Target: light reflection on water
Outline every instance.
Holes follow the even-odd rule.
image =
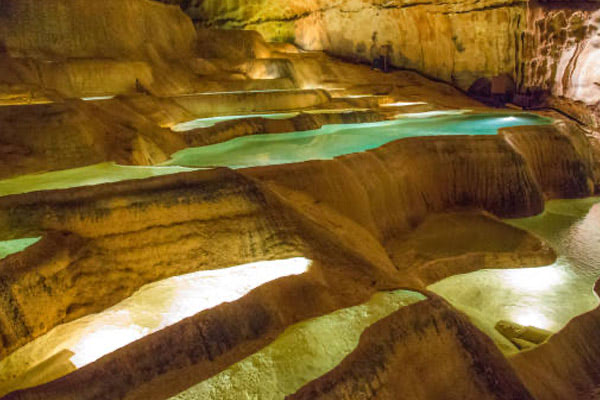
[[[203,399],[226,400],[251,399],[271,400],[282,399],[294,393],[307,383],[330,371],[355,349],[364,330],[376,322],[403,307],[426,299],[421,293],[403,290],[393,292],[377,293],[367,302],[361,305],[339,310],[330,314],[298,323],[287,328],[285,332],[269,345],[211,378],[202,382],[175,396],[171,400],[192,400]]]
[[[253,118],[278,119],[288,119],[299,115],[299,112],[293,112],[289,113],[280,113],[258,114],[237,115],[203,118],[196,119],[191,121],[181,123],[172,127],[171,130],[175,132],[183,132],[201,128],[208,128],[213,126],[220,122],[244,119]]]
[[[493,337],[493,326],[500,320],[508,320],[527,326],[533,326],[556,332],[564,327],[572,318],[595,309],[598,305],[598,299],[593,289],[596,282],[600,277],[600,197],[575,200],[558,200],[548,202],[544,213],[536,217],[507,221],[512,225],[526,230],[536,235],[551,245],[559,256],[554,265],[537,268],[497,270],[483,270],[463,275],[454,276],[432,285],[430,289],[448,299],[453,305],[469,314],[479,326]]]
[[[274,134],[266,134],[241,137],[219,144],[186,149],[174,154],[171,160],[160,166],[125,166],[110,162],[66,170],[25,175],[0,181],[0,196],[38,191],[69,188],[153,177],[191,171],[198,168],[208,168],[220,166],[234,168],[291,163],[319,159],[330,159],[337,156],[369,150],[398,139],[421,136],[470,135],[495,135],[500,127],[547,124],[552,120],[537,115],[524,113],[512,114],[505,113],[465,114],[463,109],[400,115],[396,120],[368,123],[337,125],[326,125],[319,130]],[[203,119],[189,122],[189,124],[210,124],[216,121]],[[272,118],[285,118],[287,114],[273,114]]]
[[[434,114],[428,113],[404,116],[394,120],[370,123],[335,125],[327,125],[317,130],[275,134],[254,135],[241,137],[219,144],[186,149],[174,154],[171,160],[164,164],[192,167],[221,167],[239,168],[300,162],[309,160],[330,159],[339,156],[373,149],[395,140],[412,137],[460,135],[495,135],[501,127],[548,124],[551,120],[534,114],[494,113],[470,114],[457,114],[457,110],[439,111]]]
[[[164,175],[193,171],[194,169],[174,166],[170,167],[124,166],[119,165],[113,162],[106,162],[85,167],[42,173],[24,175],[14,178],[4,180],[0,180],[0,196],[46,190],[62,189],[66,188],[84,186],[90,186],[127,180],[144,179]]]
[[[222,303],[235,301],[254,289],[266,283],[279,278],[292,275],[300,275],[308,270],[311,260],[301,257],[291,259],[257,262],[224,269],[197,272],[171,278],[144,286],[130,297],[114,306],[99,313],[90,315],[56,327],[49,332],[19,349],[0,362],[0,396],[10,390],[14,390],[24,383],[26,386],[37,385],[45,382],[35,381],[40,378],[35,376],[27,382],[19,382],[19,376],[25,373],[31,368],[65,350],[75,353],[70,358],[71,365],[56,366],[63,369],[63,375],[92,362],[103,356],[139,339],[207,309],[214,307]]]

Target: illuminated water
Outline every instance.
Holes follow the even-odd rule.
[[[507,221],[512,225],[527,230],[543,239],[553,247],[559,256],[554,265],[538,268],[495,270],[483,270],[468,274],[454,276],[433,285],[429,288],[449,300],[454,306],[468,314],[476,324],[491,336],[497,336],[493,326],[500,320],[508,320],[527,326],[533,326],[556,332],[562,328],[573,318],[596,308],[599,303],[593,288],[600,275],[600,197],[577,200],[559,200],[547,202],[545,213],[536,217]]]
[[[193,169],[174,166],[170,167],[122,166],[111,162],[107,162],[90,166],[65,170],[25,175],[5,180],[0,181],[0,196],[46,190],[61,189],[73,187],[96,185],[106,183],[137,179],[143,179],[163,175],[192,171]]]
[[[110,162],[74,169],[26,175],[0,181],[0,196],[44,190],[60,189],[136,179],[140,179],[194,170],[186,167],[223,167],[238,168],[299,162],[317,159],[330,159],[337,156],[369,150],[398,139],[421,136],[472,135],[495,135],[499,128],[512,126],[545,124],[550,123],[550,119],[527,113],[507,113],[463,114],[465,111],[453,110],[400,115],[397,120],[370,123],[339,125],[327,125],[318,130],[277,134],[267,134],[241,137],[226,142],[208,146],[191,148],[175,153],[170,161],[161,166],[122,166]],[[191,124],[204,122],[191,121]]]
[[[45,382],[44,375],[37,370],[33,374],[28,372],[37,365],[65,352],[69,354],[69,358],[62,358],[60,364],[51,365],[55,373],[52,380],[62,376],[126,345],[202,311],[216,306],[222,303],[235,301],[260,285],[285,276],[298,275],[307,271],[312,261],[301,257],[291,259],[259,262],[223,269],[197,272],[171,278],[144,286],[140,290],[118,304],[99,313],[90,315],[56,327],[44,335],[22,347],[0,362],[0,397],[5,393],[19,388],[37,385]]]
[[[269,400],[282,399],[294,393],[306,384],[330,371],[357,347],[360,336],[366,328],[402,307],[425,300],[425,296],[415,292],[401,290],[393,292],[376,294],[369,302],[358,306],[340,310],[324,316],[299,323],[290,327],[271,344],[213,377],[175,396],[171,400],[191,400],[206,399],[223,400],[254,399]]]
[[[20,252],[24,250],[28,247],[38,242],[42,237],[36,237],[34,238],[27,238],[12,240],[4,241],[0,241],[0,260],[12,254]]]
[[[299,115],[299,112],[293,112],[289,113],[281,113],[259,114],[236,115],[205,118],[201,118],[194,120],[178,124],[172,127],[171,130],[177,132],[182,132],[189,131],[194,129],[211,127],[221,122],[235,120],[254,118],[279,119],[288,119]]]
[[[247,136],[234,139],[226,142],[213,145],[186,149],[176,153],[166,165],[173,165],[193,167],[221,167],[239,168],[299,162],[318,159],[331,159],[337,156],[360,152],[378,147],[394,140],[411,137],[459,135],[496,135],[499,128],[523,125],[535,125],[551,123],[549,119],[532,114],[488,113],[484,114],[449,115],[429,115],[425,118],[400,118],[395,120],[371,123],[336,125],[327,125],[318,130],[298,132]]]

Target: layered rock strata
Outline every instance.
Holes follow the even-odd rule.
[[[391,64],[397,67],[416,70],[466,89],[479,77],[506,74],[514,75],[518,58],[519,34],[525,22],[525,1],[490,0],[443,2],[397,1],[388,2],[374,1],[317,1],[276,2],[258,0],[243,2],[234,0],[223,2],[217,1],[185,2],[181,6],[199,25],[258,30],[268,41],[287,41],[292,42],[307,50],[323,50],[341,57],[370,62],[382,55],[387,55]]]
[[[532,88],[533,92],[543,90],[552,95],[548,103],[559,108],[583,122],[597,128],[599,124],[599,115],[598,106],[600,102],[600,93],[598,69],[598,46],[600,39],[598,32],[600,25],[600,13],[598,5],[593,2],[552,2],[532,2],[528,15],[528,28],[525,32],[522,81],[523,88]]]
[[[0,231],[4,239],[43,234],[47,232],[69,232],[52,257],[39,253],[44,259],[32,263],[30,257],[50,239],[43,240],[29,252],[2,259],[4,284],[2,330],[4,353],[42,334],[55,325],[104,308],[124,298],[145,283],[166,277],[205,268],[211,269],[257,260],[312,254],[326,243],[335,243],[370,269],[373,283],[421,288],[432,279],[424,279],[417,268],[393,277],[402,264],[394,264],[394,238],[410,231],[420,224],[428,214],[463,208],[483,209],[503,217],[532,215],[542,211],[544,186],[537,182],[528,161],[499,136],[420,138],[396,141],[379,149],[334,160],[251,169],[234,172],[223,169],[197,172],[83,188],[9,196],[0,200]],[[548,262],[547,251],[526,237],[521,249],[530,255],[521,261],[524,265]],[[235,231],[236,241],[226,240]],[[180,252],[184,242],[190,251]],[[329,254],[329,250],[320,250],[315,254]],[[564,153],[563,157],[573,157],[575,153]],[[570,196],[567,190],[556,195]],[[590,179],[582,170],[583,181]]]
[[[357,349],[332,371],[302,388],[287,399],[333,399],[346,398],[379,399],[407,398],[416,399],[441,398],[455,399],[464,398],[493,399],[534,399],[491,341],[468,322],[464,316],[458,314],[440,299],[432,299],[408,307],[373,325],[365,331]],[[430,369],[430,365],[436,365],[435,371]],[[426,347],[426,352],[417,350]]]
[[[591,126],[598,127],[598,78],[597,74],[598,6],[597,2],[525,1],[490,0],[438,2],[408,1],[321,1],[271,2],[256,0],[243,2],[233,1],[180,1],[181,7],[201,26],[253,29],[258,30],[270,41],[288,41],[308,50],[322,50],[350,60],[372,63],[384,55],[394,67],[411,69],[453,84],[465,90],[472,88],[476,94],[491,98],[497,94],[505,101],[510,100],[516,89],[518,94],[514,101],[526,107],[549,106],[555,107]]]

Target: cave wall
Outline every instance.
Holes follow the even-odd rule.
[[[196,36],[193,27],[188,18],[176,7],[168,7],[152,2],[145,3],[135,0],[105,0],[101,2],[92,2],[85,0],[70,0],[67,4],[62,0],[46,0],[42,2],[31,0],[2,0],[0,10],[0,48],[13,57],[28,57],[54,60],[60,57],[86,59],[92,58],[131,59],[141,60],[163,58],[171,59],[180,58],[194,51]]]
[[[600,27],[600,2],[543,2],[545,3],[531,3],[528,15],[527,29],[524,33],[524,54],[522,62],[521,86],[534,91],[541,90],[551,94],[550,104],[565,111],[572,116],[589,125],[598,126],[600,121],[600,67],[600,35],[598,31]]]
[[[253,29],[263,34],[268,41],[292,41],[305,50],[324,50],[332,54],[357,61],[369,62],[385,53],[389,53],[391,62],[398,67],[416,70],[435,78],[453,83],[466,90],[478,77],[505,74],[514,75],[519,46],[517,33],[525,21],[525,3],[520,0],[498,0],[435,2],[416,0],[391,1],[373,0],[328,1],[324,0],[294,1],[241,0],[213,1],[182,1],[187,13],[201,26]]]
[[[600,58],[598,30],[600,23],[600,1],[480,0],[427,1],[423,0],[224,0],[160,0],[171,4],[178,3],[199,26],[258,30],[267,40],[292,42],[307,50],[321,50],[350,60],[369,63],[381,54],[389,54],[392,65],[418,71],[428,76],[451,83],[466,91],[480,78],[508,76],[516,82],[516,88],[521,94],[514,99],[517,104],[527,107],[552,106],[591,126],[598,127],[600,123],[600,69],[598,65]],[[494,91],[493,85],[488,82],[487,91]]]

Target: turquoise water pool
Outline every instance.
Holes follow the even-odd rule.
[[[113,162],[106,162],[85,167],[42,173],[24,175],[13,178],[0,181],[0,196],[4,196],[23,193],[46,190],[62,189],[74,187],[99,185],[100,184],[137,179],[144,179],[164,175],[193,171],[194,169],[179,167],[157,167],[135,166],[125,166],[119,165]]]
[[[169,161],[161,166],[144,167],[136,166],[124,166],[109,162],[81,168],[26,175],[0,181],[0,196],[46,190],[61,189],[152,177],[189,171],[195,168],[225,167],[238,168],[291,163],[319,159],[330,159],[337,156],[369,150],[398,139],[422,136],[473,135],[495,135],[499,128],[512,126],[549,124],[553,120],[536,115],[524,113],[501,113],[467,114],[462,110],[428,112],[415,114],[405,114],[394,120],[370,123],[339,125],[327,125],[318,130],[275,134],[267,134],[242,137],[214,145],[191,148],[175,153]],[[189,122],[199,124],[210,124],[216,121],[203,119]],[[285,114],[273,114],[272,118],[284,118],[290,115]]]
[[[0,260],[5,258],[11,255],[22,251],[36,243],[42,238],[40,237],[35,237],[31,238],[27,238],[19,239],[4,241],[0,241]]]
[[[347,154],[360,152],[378,147],[395,140],[411,137],[461,135],[496,135],[499,128],[524,125],[538,125],[551,123],[550,119],[532,114],[522,113],[518,114],[512,113],[454,114],[430,115],[422,119],[418,115],[407,118],[399,118],[394,120],[371,123],[336,125],[328,125],[317,130],[276,134],[267,134],[241,137],[219,144],[186,149],[176,153],[172,157],[165,165],[193,167],[222,167],[239,168],[299,162],[318,159],[328,159]]]
[[[503,269],[482,270],[462,275],[456,275],[429,286],[430,290],[445,298],[455,307],[467,314],[480,329],[495,339],[504,350],[510,353],[516,350],[509,344],[504,344],[504,340],[494,328],[498,321],[503,320],[556,332],[563,328],[572,318],[595,309],[600,303],[593,288],[600,277],[600,197],[583,199],[553,200],[548,202],[544,213],[533,217],[506,221],[512,225],[532,233],[545,241],[556,251],[558,258],[554,264],[537,268],[531,268]]]

